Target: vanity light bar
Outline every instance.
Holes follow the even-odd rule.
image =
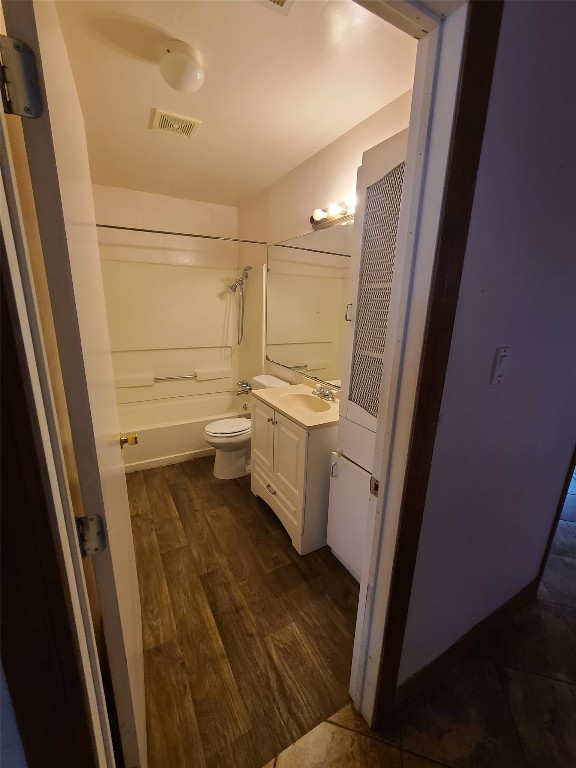
[[[353,194],[346,197],[345,201],[330,204],[327,208],[323,209],[318,208],[314,210],[310,218],[310,222],[314,230],[323,229],[334,225],[348,222],[353,220],[355,211],[356,201],[356,195]]]

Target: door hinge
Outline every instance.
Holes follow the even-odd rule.
[[[103,518],[98,515],[88,515],[90,516],[77,517],[76,522],[78,537],[81,553],[83,558],[87,556],[96,554],[107,548],[107,540],[105,526]]]
[[[34,51],[23,41],[0,34],[0,88],[5,113],[31,118],[39,118],[43,112],[43,107]]]
[[[379,480],[375,478],[372,476],[370,479],[370,492],[373,496],[378,497],[379,485]]]

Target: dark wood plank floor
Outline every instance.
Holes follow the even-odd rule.
[[[300,558],[273,512],[250,492],[250,477],[221,482],[212,476],[212,457],[127,475],[142,606],[150,768],[258,768],[347,703],[358,590],[356,583],[326,548]]]

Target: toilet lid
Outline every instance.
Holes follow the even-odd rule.
[[[213,436],[240,435],[249,432],[251,428],[251,420],[243,417],[239,418],[230,418],[216,421],[209,424],[205,427],[206,433]]]

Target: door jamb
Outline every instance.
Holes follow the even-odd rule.
[[[379,498],[372,503],[368,523],[372,535],[367,542],[364,561],[370,565],[361,581],[358,619],[355,639],[350,691],[355,705],[370,725],[377,726],[393,706],[396,694],[400,656],[407,617],[428,475],[418,471],[418,461],[431,462],[433,439],[422,449],[427,427],[423,410],[425,386],[430,386],[430,351],[440,339],[443,354],[436,362],[434,374],[441,395],[450,345],[452,324],[445,335],[432,321],[443,308],[437,304],[444,276],[437,270],[442,256],[444,268],[454,260],[454,281],[450,286],[452,303],[447,314],[455,309],[459,287],[458,261],[463,259],[498,36],[502,3],[455,3],[452,13],[463,11],[448,24],[433,13],[435,3],[387,2],[383,0],[356,0],[397,26],[403,27],[376,8],[391,6],[393,13],[429,7],[427,36],[419,40],[406,168],[410,186],[404,188],[405,199],[399,221],[397,252],[403,256],[395,272],[380,395],[381,410],[377,425],[374,475],[380,482]],[[475,133],[474,158],[461,191],[466,191],[461,252],[454,257],[448,254],[444,216],[447,212],[445,187],[454,158],[453,134],[461,93],[460,73],[466,59],[472,21],[476,30],[479,18],[489,18],[490,49],[486,57],[488,72],[484,74],[483,104],[484,117]],[[419,516],[410,512],[410,494],[418,493]],[[493,6],[497,13],[482,15],[482,6]],[[450,59],[451,71],[442,70],[444,56]],[[410,549],[408,559],[397,552],[399,547]]]
[[[20,355],[25,364],[23,375],[29,388],[36,424],[39,456],[45,461],[46,494],[50,502],[47,508],[69,606],[70,627],[74,635],[85,688],[84,695],[98,766],[113,768],[115,762],[96,642],[85,581],[56,415],[30,265],[27,244],[19,202],[5,116],[0,114],[1,189],[0,218],[6,253],[5,266],[13,297],[14,319],[20,332]]]
[[[367,639],[366,680],[358,698],[362,713],[373,726],[381,725],[395,705],[400,661],[414,574],[428,479],[450,346],[487,110],[498,41],[503,2],[485,3],[473,0],[468,5],[468,17],[461,43],[461,69],[454,98],[455,111],[451,120],[449,153],[444,168],[445,177],[438,205],[434,253],[428,257],[431,262],[426,316],[418,318],[422,324],[419,345],[417,376],[405,373],[406,363],[405,348],[400,346],[395,361],[393,349],[385,352],[383,384],[380,402],[388,402],[388,413],[379,418],[376,455],[382,469],[380,480],[381,496],[377,501],[375,532],[376,558],[372,557],[373,580],[367,589],[372,605],[365,635]],[[396,344],[409,340],[413,295],[409,293],[403,305],[404,318],[397,318],[399,327],[387,330]],[[412,358],[416,348],[413,330]],[[391,364],[387,374],[386,356]],[[384,541],[388,551],[380,549]]]

